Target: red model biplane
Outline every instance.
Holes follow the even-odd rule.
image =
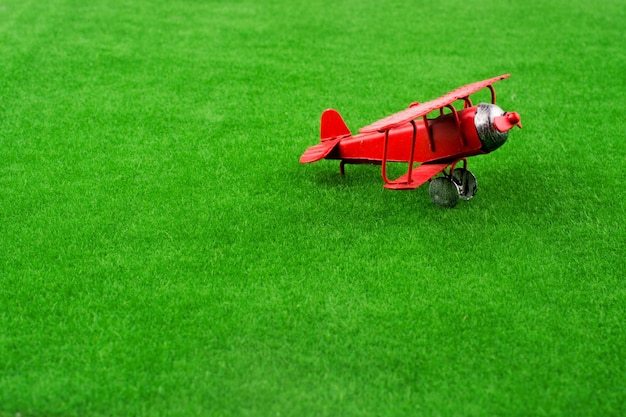
[[[433,201],[440,206],[454,207],[460,198],[468,200],[478,191],[475,176],[467,168],[467,157],[489,153],[500,147],[507,140],[509,131],[515,126],[522,127],[519,113],[506,112],[496,105],[496,94],[492,84],[511,75],[507,74],[461,87],[435,100],[424,103],[413,103],[406,109],[360,129],[358,134],[353,135],[337,111],[332,109],[326,110],[321,116],[321,143],[307,149],[300,159],[300,163],[309,163],[324,159],[340,160],[340,174],[344,175],[344,164],[373,164],[382,165],[382,175],[387,189],[400,190],[414,189],[430,181],[429,193]],[[394,180],[387,179],[387,162],[403,162],[408,164],[407,173]],[[491,103],[481,103],[474,106],[469,96],[484,88],[491,90]],[[463,100],[463,109],[458,110],[451,104]],[[439,110],[439,115],[433,118],[428,117],[430,113]],[[460,161],[464,167],[456,167]]]

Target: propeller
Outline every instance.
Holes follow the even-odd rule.
[[[507,132],[515,126],[522,128],[521,117],[517,112],[511,112],[501,116],[495,117],[493,123],[494,127],[501,133]]]

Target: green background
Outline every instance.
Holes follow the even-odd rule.
[[[625,154],[626,4],[621,0],[592,3],[580,0],[443,1],[242,1],[0,0],[0,416],[611,416],[626,415]],[[328,107],[339,109],[352,131],[419,101],[435,99],[458,86],[510,72],[512,76],[496,85],[500,107],[521,113],[524,129],[512,131],[508,142],[495,153],[469,160],[480,187],[475,198],[450,210],[437,207],[429,200],[427,186],[412,192],[384,191],[378,166],[348,166],[346,178],[340,178],[336,161],[299,166],[300,154],[319,141],[319,115]]]

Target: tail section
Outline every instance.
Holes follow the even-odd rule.
[[[315,162],[324,158],[330,154],[343,137],[351,136],[351,132],[338,112],[333,109],[328,109],[322,113],[320,134],[322,142],[307,149],[300,159],[300,163],[306,163]]]

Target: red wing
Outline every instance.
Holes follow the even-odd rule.
[[[411,178],[408,177],[408,173],[395,180],[388,183],[383,187],[389,189],[399,190],[404,189],[414,189],[424,184],[434,176],[441,172],[455,161],[451,162],[437,163],[424,163],[412,170]]]
[[[360,129],[359,133],[365,133],[388,130],[392,128],[428,114],[428,113],[452,103],[457,100],[464,98],[500,80],[508,78],[510,74],[506,74],[479,82],[473,83],[459,88],[437,99],[411,107],[387,117]]]

